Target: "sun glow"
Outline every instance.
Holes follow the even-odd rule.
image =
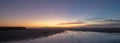
[[[63,22],[57,21],[50,21],[48,22],[41,22],[43,23],[39,22],[24,22],[20,23],[16,22],[17,23],[13,22],[15,23],[8,23],[10,24],[7,23],[2,25],[5,26],[10,26],[8,25],[14,26],[18,26],[31,27],[72,27],[81,26],[85,26],[87,24],[72,24],[60,25],[59,24]]]
[[[49,22],[45,23],[41,23],[43,24],[36,23],[25,26],[28,27],[73,27],[82,26],[86,26],[86,24],[77,24],[65,25],[58,25],[58,22],[52,22],[48,23]]]

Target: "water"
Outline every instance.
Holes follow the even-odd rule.
[[[50,32],[46,31],[47,32],[49,32],[42,35],[38,35],[39,33],[35,35],[37,36],[32,35],[34,36],[30,36],[29,34],[28,38],[23,37],[14,39],[12,40],[3,41],[0,43],[120,43],[120,33],[110,33],[96,32],[92,32],[82,31],[78,31],[64,30],[59,31],[53,30],[55,31],[48,31]]]

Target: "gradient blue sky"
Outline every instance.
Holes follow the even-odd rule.
[[[53,25],[51,26],[55,26],[55,24],[67,22],[76,22],[78,19],[81,23],[81,21],[88,22],[87,18],[88,19],[100,18],[104,18],[103,20],[109,19],[116,20],[120,20],[120,0],[0,0],[0,26],[20,26],[33,27],[31,26],[35,27],[33,26],[39,27],[40,25],[40,27],[44,26],[42,27]]]

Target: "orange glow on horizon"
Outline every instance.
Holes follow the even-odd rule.
[[[18,26],[31,27],[72,27],[81,26],[85,26],[87,24],[77,24],[65,25],[56,25],[60,23],[58,22],[42,22],[44,23],[36,22],[29,22],[19,23],[15,22],[17,23],[1,23],[0,27],[1,26]]]

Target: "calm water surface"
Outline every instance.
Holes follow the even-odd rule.
[[[49,35],[46,37],[40,37],[32,39],[27,39],[14,41],[10,41],[2,42],[3,43],[120,43],[120,33],[107,33],[95,32],[91,32],[77,31],[72,31],[67,30],[63,31],[63,32],[51,35]]]

